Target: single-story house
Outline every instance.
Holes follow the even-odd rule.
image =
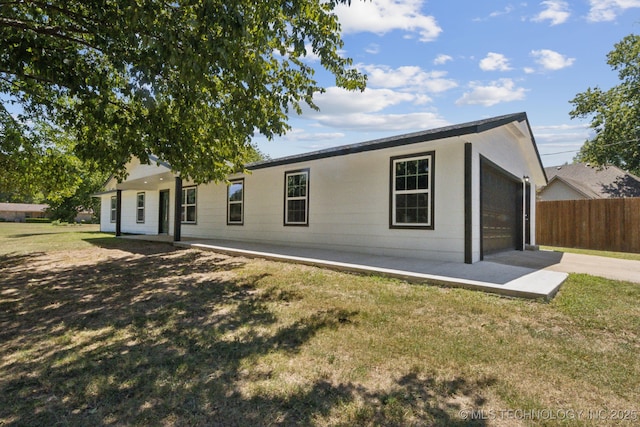
[[[601,167],[583,163],[574,163],[553,167],[545,168],[545,172],[549,180],[548,184],[539,191],[538,200],[543,201],[568,200],[595,199],[627,197],[640,197],[640,178],[617,167],[611,165]]]
[[[472,263],[483,259],[484,255],[503,250],[520,250],[535,243],[535,187],[545,185],[547,180],[526,113],[508,115],[249,164],[244,172],[229,176],[227,182],[196,185],[181,178],[166,164],[152,156],[148,165],[134,159],[127,165],[128,177],[122,183],[112,178],[106,183],[104,192],[96,195],[101,198],[101,232],[172,235],[174,241],[190,238],[206,238],[312,247],[389,256]]]
[[[24,222],[28,218],[43,218],[47,216],[45,211],[49,206],[45,204],[8,203],[0,203],[0,220],[12,222]]]

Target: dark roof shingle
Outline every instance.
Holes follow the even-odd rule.
[[[544,168],[549,180],[549,184],[558,179],[573,187],[578,191],[591,198],[640,197],[640,179],[634,175],[626,172],[615,166],[598,167],[583,163],[575,163],[573,164]]]

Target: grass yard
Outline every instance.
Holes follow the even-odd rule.
[[[396,280],[339,273],[311,267],[173,248],[166,244],[117,239],[90,228],[0,222],[0,425],[104,425],[231,426],[306,425],[330,426],[427,425],[455,426],[572,425],[638,425],[640,414],[640,285],[580,275],[571,275],[552,303],[503,298],[478,292],[410,284]]]

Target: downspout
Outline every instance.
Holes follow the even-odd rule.
[[[526,247],[526,240],[527,214],[527,199],[526,201],[527,195],[527,186],[530,180],[529,176],[525,175],[522,179],[522,246],[521,250],[525,251]]]

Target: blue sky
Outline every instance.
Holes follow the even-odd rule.
[[[290,116],[291,131],[284,137],[271,141],[256,139],[259,149],[273,158],[511,113],[527,112],[545,167],[571,161],[575,153],[590,135],[587,120],[570,119],[571,99],[589,87],[609,88],[618,83],[617,74],[606,63],[606,54],[626,35],[640,32],[640,0],[599,0],[518,2],[477,0],[352,0],[351,7],[341,6],[336,9],[342,26],[345,56],[352,57],[357,68],[368,75],[368,86],[364,92],[347,92],[334,86],[336,82],[321,68],[311,51],[307,58],[308,62],[317,64],[318,80],[328,90],[315,98],[321,112],[305,109],[303,116]]]

